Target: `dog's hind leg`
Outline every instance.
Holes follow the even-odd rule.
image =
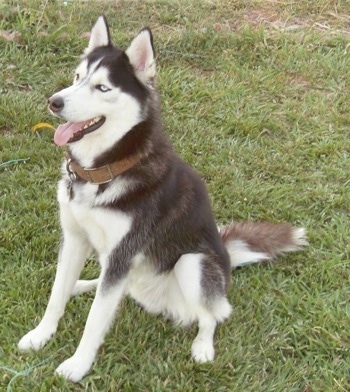
[[[44,346],[49,339],[53,336],[56,331],[59,320],[63,314],[66,304],[69,299],[75,284],[78,278],[85,261],[91,250],[90,246],[86,240],[78,234],[68,233],[65,234],[59,257],[55,279],[49,301],[44,315],[41,321],[37,327],[22,337],[18,344],[19,349],[24,350],[33,349],[37,350]]]
[[[191,352],[193,359],[197,362],[202,362],[213,361],[215,353],[214,346],[214,335],[217,323],[217,322],[213,316],[209,314],[200,314],[198,322],[198,332],[196,337],[192,344]]]
[[[204,267],[206,256],[202,254],[187,254],[180,257],[174,268],[175,275],[185,300],[189,309],[190,314],[198,320],[198,333],[192,345],[191,350],[192,356],[196,362],[206,362],[214,359],[214,335],[217,323],[223,320],[229,316],[231,312],[231,307],[226,298],[222,293],[225,290],[220,290],[216,293],[213,287],[213,292],[209,295],[212,299],[208,298],[208,294],[203,284],[205,282]],[[218,269],[218,275],[217,280],[222,282],[222,286],[224,286],[224,281]]]
[[[78,280],[75,285],[71,294],[72,297],[78,295],[95,290],[97,286],[98,282],[98,279],[95,279],[91,280]]]

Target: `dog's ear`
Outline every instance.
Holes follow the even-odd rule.
[[[109,29],[107,21],[105,15],[101,15],[97,20],[95,24],[92,29],[88,46],[85,51],[86,55],[93,51],[94,49],[98,47],[111,45],[111,42]]]
[[[138,79],[145,83],[149,83],[154,78],[156,73],[155,54],[153,43],[153,39],[151,31],[149,28],[145,28],[135,37],[126,51],[126,53]]]

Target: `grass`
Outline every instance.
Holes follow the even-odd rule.
[[[349,222],[350,202],[349,181],[350,69],[349,24],[350,4],[345,1],[216,1],[74,2],[24,1],[0,3],[0,32],[16,32],[15,40],[0,38],[0,206],[0,315],[0,389],[11,391],[182,391],[327,392],[350,391],[350,347]],[[124,47],[143,25],[153,28],[158,57],[158,84],[161,91],[165,129],[180,155],[200,172],[207,183],[218,222],[226,223],[234,219],[286,221],[307,227],[311,245],[306,251],[283,258],[276,264],[249,267],[233,271],[229,297],[236,310],[230,320],[218,328],[216,339],[216,361],[200,366],[190,359],[189,350],[196,331],[194,327],[184,331],[159,318],[147,314],[130,300],[124,300],[118,319],[108,335],[92,372],[78,384],[71,384],[53,375],[54,369],[73,352],[80,338],[92,299],[89,295],[71,300],[55,338],[40,352],[20,353],[16,346],[18,339],[38,322],[44,311],[52,284],[60,236],[55,191],[63,152],[52,143],[52,130],[44,129],[34,133],[30,128],[40,121],[58,122],[47,114],[45,98],[69,83],[80,54],[88,42],[80,35],[88,30],[102,11],[108,15],[115,42]],[[89,262],[83,275],[93,278],[97,273],[96,264]],[[18,159],[27,159],[7,164],[2,163]]]

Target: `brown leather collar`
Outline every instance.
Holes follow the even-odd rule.
[[[78,177],[87,182],[98,185],[105,184],[112,181],[116,177],[129,169],[139,162],[141,158],[139,155],[134,155],[128,158],[122,160],[116,161],[110,164],[95,168],[86,168],[81,166],[66,153],[65,155],[67,162],[66,167],[70,180],[73,181]]]

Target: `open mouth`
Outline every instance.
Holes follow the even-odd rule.
[[[94,131],[101,127],[104,123],[107,118],[103,116],[99,116],[82,122],[68,122],[64,124],[59,125],[55,133],[54,137],[54,141],[57,145],[62,146],[68,143],[74,142],[82,139],[85,135]]]

